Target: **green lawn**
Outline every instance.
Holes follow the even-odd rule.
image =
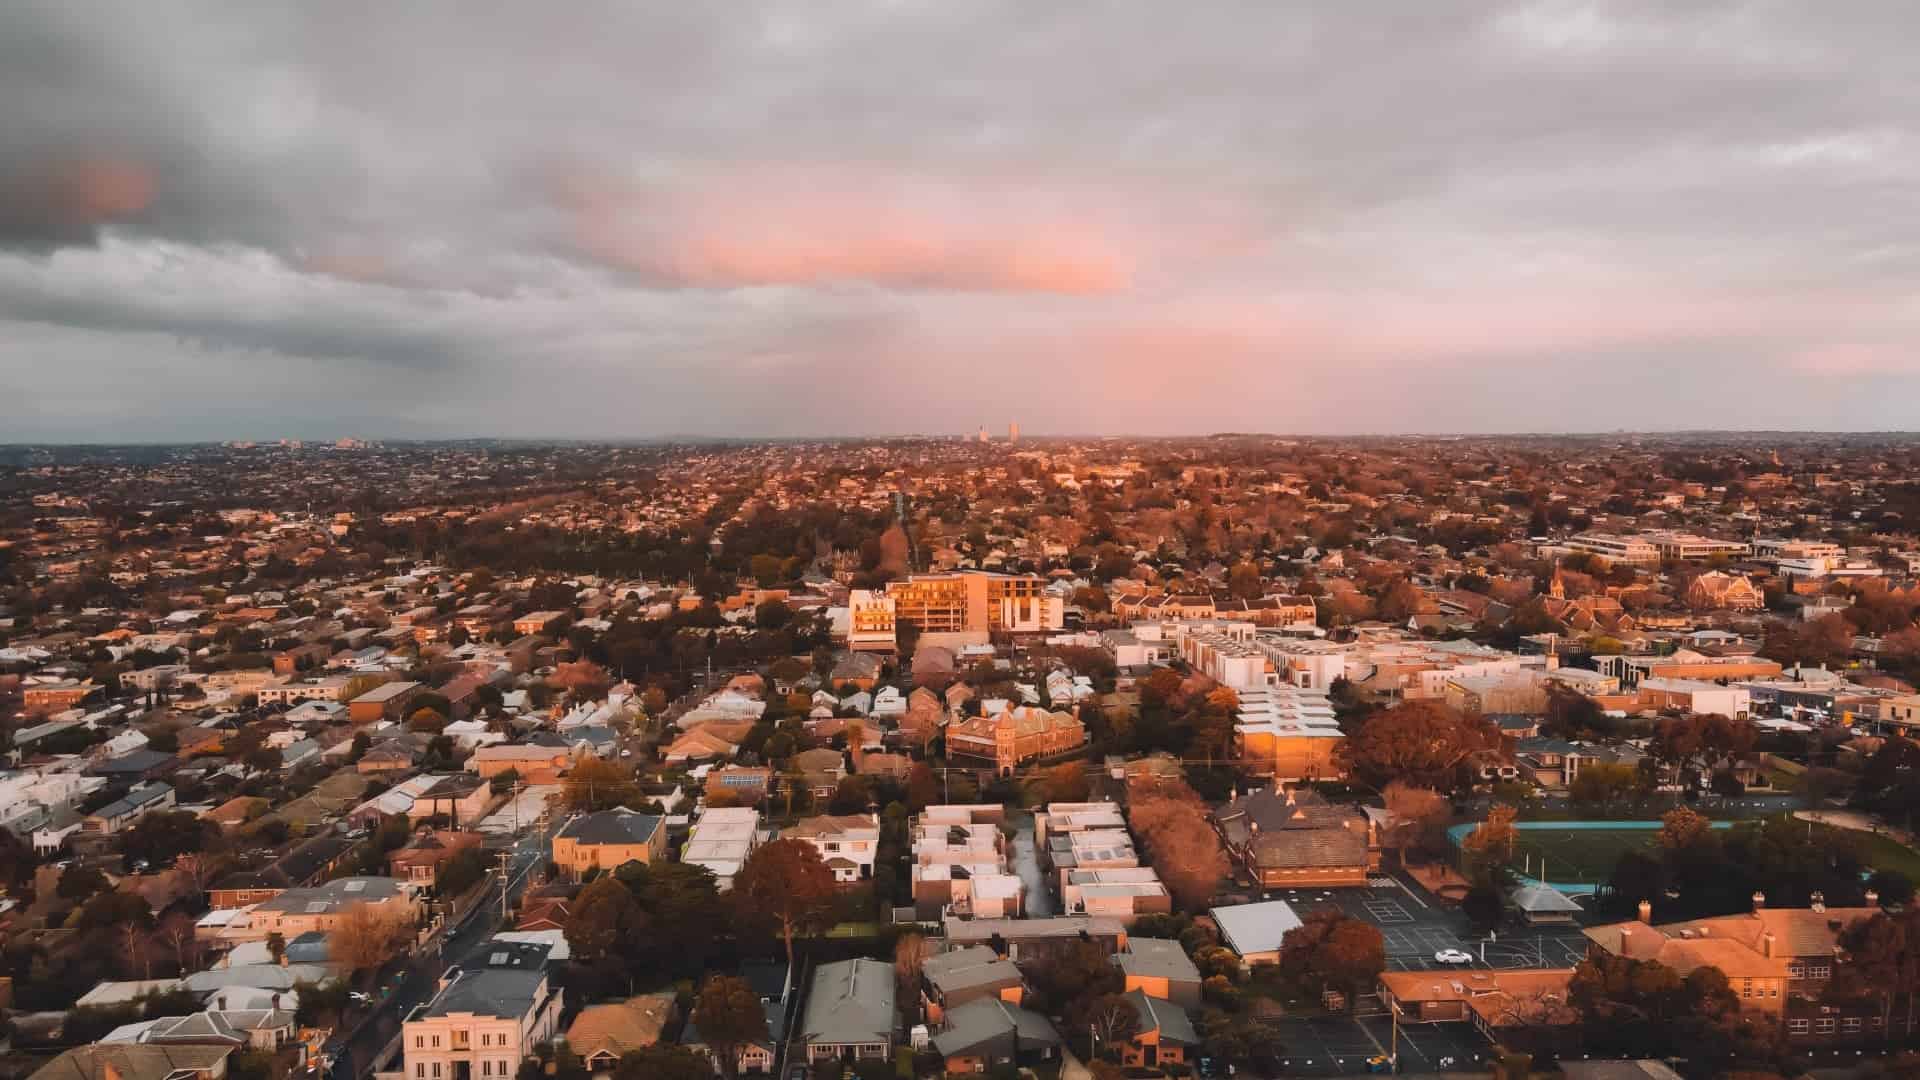
[[[1823,834],[1839,833],[1852,838],[1863,861],[1874,869],[1896,871],[1913,881],[1920,882],[1920,853],[1899,843],[1890,837],[1863,832],[1816,825],[1816,830]]]
[[[1541,879],[1544,862],[1544,878],[1549,883],[1601,884],[1610,877],[1620,856],[1627,851],[1649,849],[1655,842],[1658,831],[1613,829],[1587,830],[1546,830],[1530,829],[1520,831],[1516,842],[1514,868],[1531,877]]]

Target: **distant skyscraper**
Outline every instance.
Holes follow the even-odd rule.
[[[1010,421],[1008,429],[1009,431],[1009,443],[1017,443],[1019,438],[1019,427],[1017,421]]]
[[[978,440],[981,444],[989,442],[989,435],[986,427],[982,425],[979,430],[978,435]]]

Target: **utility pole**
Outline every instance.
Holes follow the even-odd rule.
[[[509,914],[509,901],[511,862],[512,848],[499,852],[498,857],[501,861],[501,916],[504,923]]]

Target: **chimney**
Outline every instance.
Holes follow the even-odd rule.
[[[1826,911],[1823,892],[1813,892],[1810,897],[1810,909],[1816,913]]]
[[[1865,893],[1864,901],[1866,906],[1870,907],[1874,907],[1878,906],[1879,900],[1879,895],[1876,890],[1868,889]]]
[[[1762,935],[1761,944],[1761,951],[1763,956],[1769,958],[1774,957],[1775,953],[1776,938],[1774,933],[1768,932]]]
[[[1765,903],[1766,898],[1763,892],[1756,890],[1752,895],[1752,905],[1754,910],[1757,911],[1763,908]]]
[[[1637,908],[1638,914],[1638,918],[1641,923],[1650,924],[1651,920],[1652,908],[1650,901],[1642,899],[1638,904]]]

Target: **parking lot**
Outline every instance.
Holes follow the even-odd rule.
[[[1473,933],[1464,916],[1423,897],[1416,887],[1404,886],[1397,877],[1380,876],[1367,888],[1272,890],[1270,898],[1287,901],[1300,916],[1330,907],[1380,928],[1390,971],[1426,970],[1447,967],[1434,961],[1435,952],[1454,948],[1473,955],[1472,964],[1456,966],[1497,969],[1573,966],[1585,955],[1587,942],[1577,926],[1496,932],[1490,940]]]
[[[1280,1061],[1286,1075],[1332,1076],[1365,1073],[1368,1058],[1388,1054],[1394,1046],[1392,1021],[1374,999],[1367,997],[1356,1015],[1286,1019],[1273,1023],[1284,1049]],[[1443,1070],[1480,1071],[1489,1054],[1488,1044],[1469,1023],[1453,1023],[1401,1025],[1399,1030],[1398,1049],[1401,1072],[1417,1073]]]

